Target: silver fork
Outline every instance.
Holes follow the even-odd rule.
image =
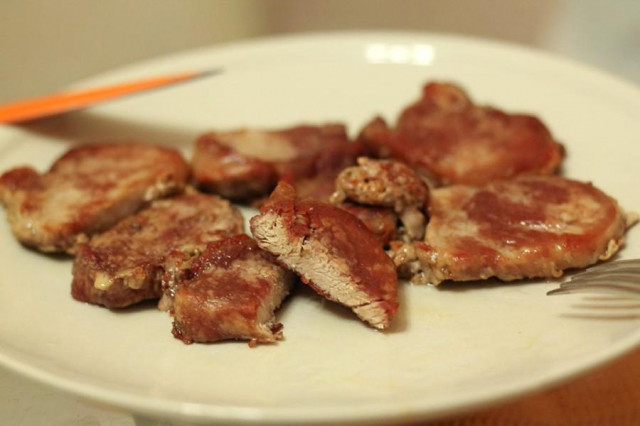
[[[605,263],[600,265],[594,266],[572,276],[566,281],[560,284],[559,288],[547,292],[547,295],[555,295],[582,292],[623,294],[629,296],[640,297],[640,259],[628,259]]]

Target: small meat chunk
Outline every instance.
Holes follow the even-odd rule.
[[[429,189],[426,183],[411,168],[400,162],[392,160],[378,160],[360,157],[357,165],[344,169],[336,180],[336,190],[331,199],[333,203],[339,204],[346,200],[364,205],[392,208],[398,215],[404,226],[404,230],[409,240],[418,240],[423,238],[426,222],[424,213],[428,202],[429,194]]]
[[[248,131],[239,131],[224,133],[212,133],[201,136],[196,143],[192,163],[193,179],[195,184],[203,190],[218,194],[229,199],[240,200],[249,200],[268,193],[274,186],[277,180],[275,169],[267,161],[251,155],[243,153],[229,145],[228,141],[253,141],[254,145],[266,144],[268,137],[260,133]]]
[[[563,146],[556,142],[545,125],[535,116],[520,114],[509,114],[489,106],[477,106],[461,88],[452,84],[431,82],[425,85],[420,99],[403,110],[395,126],[391,128],[378,116],[362,130],[358,139],[366,146],[369,153],[379,157],[391,157],[404,162],[428,178],[436,185],[462,184],[482,185],[497,179],[507,179],[522,175],[550,175],[557,170],[564,156]]]
[[[363,145],[363,150],[368,157],[377,158],[389,158],[393,157],[393,153],[391,149],[392,143],[393,131],[387,122],[381,116],[376,116],[361,129],[356,139],[360,143]]]
[[[359,219],[344,210],[323,202],[297,199],[293,186],[281,181],[266,203],[260,208],[260,214],[250,220],[251,232],[261,248],[275,255],[279,261],[298,274],[304,282],[325,298],[342,304],[350,308],[364,321],[376,328],[381,329],[388,327],[397,310],[397,278],[394,266],[374,236]]]
[[[394,258],[398,266],[414,273],[413,281],[437,284],[445,280],[459,281],[480,280],[495,277],[505,281],[534,277],[557,278],[568,268],[582,268],[611,257],[623,245],[625,230],[634,219],[624,213],[615,200],[590,184],[553,176],[528,176],[512,180],[498,181],[483,187],[457,185],[432,190],[429,211],[429,221],[424,242],[415,243],[413,247],[397,246]]]
[[[336,206],[357,217],[368,229],[382,245],[384,247],[392,241],[398,239],[398,216],[391,208],[368,206],[346,202],[342,202]]]
[[[283,338],[282,325],[276,322],[274,313],[289,293],[295,278],[294,274],[276,264],[273,256],[260,249],[248,235],[235,235],[208,244],[202,255],[193,262],[188,272],[188,277],[176,285],[172,297],[173,335],[186,343],[199,342],[213,342],[230,339],[249,340],[251,346],[257,343],[272,343]]]
[[[240,212],[227,201],[216,196],[196,193],[187,193],[172,198],[154,201],[149,208],[125,219],[104,233],[95,236],[87,243],[79,245],[73,266],[72,296],[77,300],[112,308],[123,308],[148,299],[159,299],[163,293],[163,286],[167,287],[180,278],[183,271],[189,266],[189,262],[205,249],[207,243],[221,239],[230,233],[235,234],[243,232],[244,220]]]
[[[352,143],[348,138],[345,127],[340,124],[329,124],[320,126],[304,125],[278,130],[264,130],[246,129],[223,132],[214,132],[203,135],[196,142],[192,163],[194,183],[203,189],[237,201],[248,202],[267,196],[274,188],[278,180],[284,179],[292,183],[305,180],[310,193],[323,186],[322,182],[312,180],[340,167],[354,164],[356,156],[361,153],[358,149],[359,145]],[[333,186],[332,179],[337,175],[337,171],[330,179]]]
[[[335,181],[340,172],[347,167],[355,165],[357,159],[362,153],[362,145],[358,143],[345,143],[343,144],[335,144],[324,149],[316,158],[316,160],[305,176],[297,176],[291,173],[286,173],[282,174],[281,179],[291,184],[296,190],[297,196],[302,199],[312,199],[317,201],[328,202],[335,190]]]
[[[48,172],[41,174],[29,167],[20,167],[6,172],[0,178],[0,201],[5,206],[13,234],[21,243],[44,252],[66,252],[72,254],[78,242],[86,241],[89,236],[109,228],[122,219],[134,213],[151,201],[182,190],[186,183],[189,172],[188,164],[177,151],[163,147],[133,143],[109,143],[81,146],[71,149],[54,163]]]

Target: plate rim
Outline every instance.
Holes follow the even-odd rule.
[[[325,406],[315,409],[291,407],[276,407],[262,408],[220,404],[205,404],[156,398],[146,396],[126,395],[119,391],[58,376],[45,370],[11,358],[0,351],[0,365],[30,380],[40,383],[91,403],[119,410],[128,410],[133,414],[157,419],[193,422],[197,424],[223,421],[227,424],[233,425],[258,423],[263,424],[298,424],[303,421],[307,424],[376,424],[392,421],[405,422],[435,420],[452,415],[460,415],[476,410],[513,401],[532,392],[541,392],[580,377],[625,356],[640,345],[640,327],[636,332],[618,341],[600,353],[595,361],[591,358],[572,364],[570,372],[565,368],[555,368],[537,377],[533,385],[524,386],[520,383],[501,384],[473,401],[458,400],[445,406],[424,411],[424,399],[417,398],[407,401],[400,409],[397,403],[378,403],[374,406],[360,403],[345,410],[343,406]]]

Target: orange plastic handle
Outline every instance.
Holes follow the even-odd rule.
[[[0,105],[0,123],[15,123],[57,114],[80,108],[103,101],[151,89],[189,80],[219,72],[215,71],[193,72],[176,74],[151,78],[143,80],[75,92],[67,92]]]

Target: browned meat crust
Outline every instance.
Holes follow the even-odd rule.
[[[225,132],[214,132],[201,136],[196,143],[192,164],[194,183],[204,189],[238,201],[251,201],[267,195],[274,187],[277,181],[282,179],[292,183],[301,182],[309,196],[321,196],[327,191],[329,196],[333,189],[333,180],[340,169],[354,163],[357,156],[361,153],[359,144],[354,144],[349,141],[344,125],[329,124],[320,126],[303,125],[281,130],[240,130]],[[327,180],[332,187],[328,190],[324,189]]]
[[[344,202],[336,206],[355,216],[362,222],[381,244],[382,246],[386,246],[389,242],[398,238],[398,216],[392,209],[383,207],[366,206],[362,205]]]
[[[95,236],[88,243],[79,245],[73,267],[72,295],[75,299],[112,308],[123,308],[147,299],[158,299],[162,294],[162,286],[170,286],[188,265],[189,261],[203,250],[208,242],[217,240],[230,233],[243,233],[243,218],[239,211],[227,201],[215,196],[194,193],[156,201],[147,209],[122,221],[106,232]]]
[[[335,181],[340,172],[346,168],[355,164],[357,158],[363,153],[361,143],[344,143],[342,144],[335,144],[326,148],[319,153],[311,169],[308,171],[306,176],[296,176],[290,173],[286,173],[281,176],[281,180],[283,180],[295,187],[298,197],[302,199],[313,199],[317,201],[328,202],[335,190]]]
[[[110,227],[123,218],[132,214],[151,201],[183,189],[189,174],[188,165],[176,150],[155,146],[128,143],[90,145],[73,148],[55,162],[47,173],[41,174],[28,167],[17,168],[4,173],[0,178],[0,200],[7,210],[9,222],[14,236],[24,244],[45,252],[64,252],[73,253],[77,242],[86,241],[87,237]]]
[[[590,184],[553,176],[530,176],[506,181],[498,181],[483,187],[458,185],[432,190],[425,241],[417,243],[411,247],[396,247],[395,263],[414,273],[413,281],[437,284],[445,280],[461,281],[478,280],[494,277],[507,281],[523,278],[561,276],[564,270],[571,268],[582,268],[612,256],[623,243],[628,220],[616,201]]]
[[[239,140],[241,141],[248,140],[255,144],[267,143],[269,137],[261,133],[246,131],[224,133],[211,133],[201,136],[196,142],[192,163],[193,180],[196,185],[202,189],[234,200],[249,200],[268,193],[275,185],[277,178],[274,168],[266,161],[252,155],[245,154],[224,142]]]
[[[536,117],[520,114],[508,114],[492,107],[476,106],[462,89],[456,85],[431,82],[425,85],[420,99],[402,112],[394,128],[389,128],[381,118],[376,118],[362,130],[358,139],[366,145],[369,153],[379,157],[391,157],[401,160],[417,170],[439,185],[456,184],[482,185],[497,179],[512,178],[519,175],[541,174],[546,175],[554,173],[558,168],[564,156],[563,146],[556,142],[544,124]]]
[[[300,200],[296,198],[295,189],[285,182],[280,182],[258,216],[254,216],[250,221],[250,228],[259,246],[276,256],[278,260],[298,274],[304,282],[325,297],[351,308],[360,318],[376,328],[383,329],[389,325],[397,309],[397,278],[393,264],[370,231],[356,217],[341,209],[326,203],[310,200]]]
[[[229,339],[250,340],[250,344],[261,343],[271,343],[282,338],[282,325],[275,321],[274,313],[289,292],[295,276],[289,271],[275,264],[273,256],[261,250],[248,235],[236,235],[208,244],[202,255],[194,261],[187,274],[189,278],[176,285],[172,300],[173,335],[186,343],[199,342],[213,342]]]
[[[363,157],[359,157],[358,165],[344,169],[336,180],[336,191],[331,198],[331,202],[339,204],[346,200],[365,205],[391,208],[397,214],[403,224],[403,232],[409,240],[423,239],[426,222],[424,214],[429,199],[429,189],[425,182],[410,168],[404,164],[394,160],[376,160]]]

